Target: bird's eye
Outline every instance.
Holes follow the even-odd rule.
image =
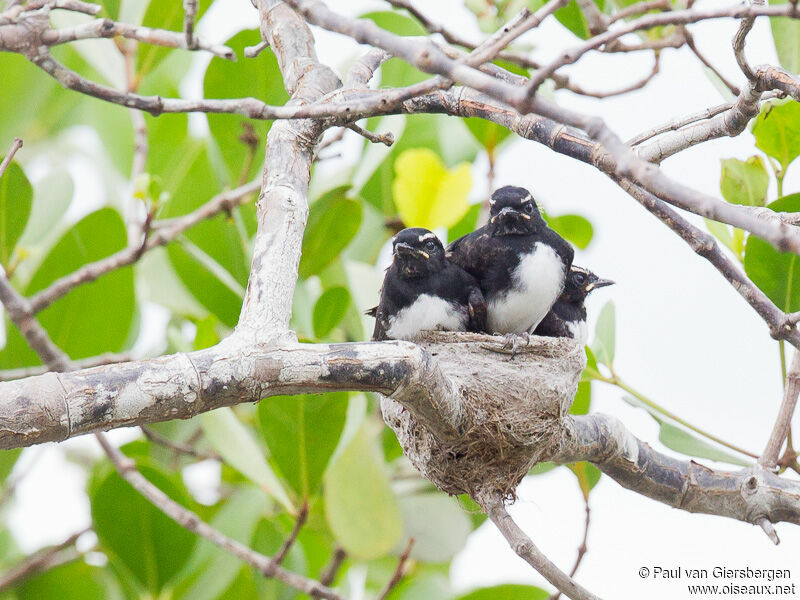
[[[524,205],[524,211],[529,214],[531,214],[533,211],[533,204],[529,202]]]
[[[431,251],[435,250],[436,246],[436,245],[432,240],[428,240],[426,243],[426,248],[430,251]]]
[[[577,273],[574,277],[575,282],[579,285],[583,285],[586,281],[586,277],[585,275],[581,273]]]

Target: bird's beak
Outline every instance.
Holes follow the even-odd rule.
[[[615,282],[611,280],[605,279],[597,279],[597,280],[589,284],[586,289],[587,292],[591,291],[594,289],[609,286],[615,284]]]
[[[503,220],[508,216],[515,215],[520,215],[530,218],[516,210],[510,207],[504,207],[497,215],[493,216],[490,220],[491,223],[495,223],[498,219]]]
[[[427,259],[429,258],[429,254],[421,250],[417,249],[406,243],[400,242],[395,245],[395,253],[399,255],[409,256],[420,255]]]

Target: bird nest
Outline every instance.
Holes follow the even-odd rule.
[[[384,420],[395,432],[406,455],[422,475],[449,494],[467,493],[474,498],[490,496],[513,499],[517,485],[535,464],[556,454],[561,444],[563,419],[571,407],[586,360],[583,347],[572,339],[531,336],[529,345],[521,347],[515,357],[502,348],[502,338],[482,334],[429,332],[419,343],[436,359],[441,370],[453,383],[462,405],[463,424],[460,437],[448,439],[431,431],[395,400],[383,396],[381,404]]]

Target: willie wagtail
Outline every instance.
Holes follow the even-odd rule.
[[[448,258],[477,279],[486,300],[488,317],[488,332],[525,336],[532,332],[549,311],[563,290],[566,276],[572,263],[574,252],[572,246],[545,223],[530,192],[522,187],[506,186],[495,191],[490,200],[490,216],[488,224],[453,242],[447,249]]]
[[[587,314],[584,302],[587,296],[595,289],[615,284],[612,280],[601,279],[588,269],[573,265],[567,278],[564,290],[561,295],[548,313],[535,330],[535,335],[554,337],[564,337],[576,339],[582,344],[586,344],[588,337],[588,333],[586,321]]]
[[[480,332],[486,330],[486,304],[478,283],[472,276],[446,258],[443,245],[435,234],[425,228],[408,228],[398,232],[393,241],[393,260],[385,275],[378,306],[367,313],[376,317],[375,329],[372,336],[374,340],[394,339],[415,340],[425,330],[471,331]]]

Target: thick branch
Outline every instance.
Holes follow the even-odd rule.
[[[68,373],[50,373],[21,380],[0,383],[0,448],[4,449],[66,439],[87,433],[181,418],[185,419],[219,407],[260,400],[277,394],[318,393],[340,390],[363,390],[390,395],[436,431],[455,436],[461,423],[460,405],[450,383],[423,349],[407,342],[359,343],[327,345],[299,345],[282,348],[249,345],[249,341],[233,335],[218,346],[189,354],[178,354],[145,361],[135,361]]]
[[[682,461],[657,452],[631,434],[617,418],[605,415],[572,416],[565,424],[565,437],[561,452],[553,458],[554,462],[567,463],[585,460],[591,462],[623,486],[665,504],[691,512],[718,515],[752,523],[764,518],[773,523],[785,521],[800,525],[800,483],[783,479],[756,465],[738,472],[721,471],[710,469],[693,461]]]

